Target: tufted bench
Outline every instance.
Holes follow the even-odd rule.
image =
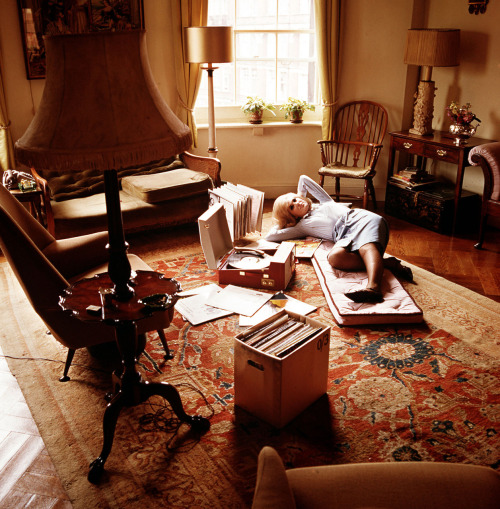
[[[145,166],[124,168],[117,171],[121,187],[120,199],[125,232],[132,232],[173,225],[194,222],[208,207],[208,190],[220,184],[220,163],[217,159],[184,153],[178,157],[154,162]],[[31,170],[42,192],[47,228],[52,235],[58,239],[91,233],[107,229],[107,223],[103,176],[101,172],[93,169],[71,172],[47,170]]]

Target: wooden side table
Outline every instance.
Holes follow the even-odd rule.
[[[31,215],[37,219],[44,227],[45,225],[44,218],[42,212],[42,192],[37,186],[37,189],[33,191],[22,191],[18,189],[10,189],[10,193],[19,201],[23,203],[29,203],[29,208]]]
[[[68,287],[60,298],[60,306],[82,321],[100,321],[114,327],[117,344],[122,358],[123,371],[119,374],[115,373],[113,377],[114,393],[105,410],[103,421],[103,431],[104,437],[101,455],[91,463],[87,479],[93,483],[99,482],[104,469],[105,462],[111,451],[116,425],[120,411],[125,407],[135,406],[155,395],[165,398],[170,404],[174,412],[181,421],[190,425],[193,430],[203,432],[210,428],[209,420],[201,416],[190,416],[185,412],[177,389],[166,382],[155,382],[142,381],[136,366],[137,336],[137,321],[159,311],[169,313],[171,319],[173,315],[173,307],[177,299],[175,295],[181,288],[175,279],[166,278],[160,273],[149,271],[137,271],[131,282],[134,288],[134,294],[129,300],[119,301],[108,294],[111,299],[105,306],[101,305],[101,290],[111,288],[113,284],[107,273],[98,274],[92,278],[81,280]],[[156,307],[145,306],[142,300],[149,296],[161,297],[165,303]]]
[[[390,132],[390,149],[388,167],[388,177],[392,176],[394,172],[395,151],[411,155],[416,156],[420,164],[425,167],[426,159],[441,160],[457,165],[457,172],[455,182],[454,207],[453,211],[452,234],[455,230],[458,206],[462,191],[464,172],[465,168],[470,165],[468,161],[468,156],[473,147],[487,143],[496,141],[473,137],[467,140],[467,144],[457,146],[454,142],[454,138],[446,131],[434,131],[433,135],[427,135],[423,136],[409,133],[409,131]]]

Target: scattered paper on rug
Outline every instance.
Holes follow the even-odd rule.
[[[327,260],[327,256],[334,243],[324,241],[315,252],[313,258],[313,265],[332,313],[337,323],[343,325],[381,324],[402,323],[420,323],[423,319],[423,312],[395,276],[387,268],[384,272],[381,288],[384,300],[380,303],[355,303],[344,294],[366,288],[367,272],[347,272],[333,268]]]

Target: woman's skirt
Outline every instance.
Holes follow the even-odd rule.
[[[350,209],[347,213],[340,218],[334,226],[333,237],[335,243],[335,247],[342,247],[350,251],[357,251],[364,245],[368,243],[376,243],[381,254],[385,253],[389,238],[389,228],[385,219],[379,215],[364,209]]]

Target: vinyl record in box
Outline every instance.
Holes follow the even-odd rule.
[[[207,264],[210,269],[217,270],[219,284],[230,284],[254,288],[284,290],[288,285],[295,271],[295,244],[291,242],[284,242],[276,249],[263,252],[234,248],[230,233],[224,206],[219,203],[210,207],[198,220],[200,239]]]

